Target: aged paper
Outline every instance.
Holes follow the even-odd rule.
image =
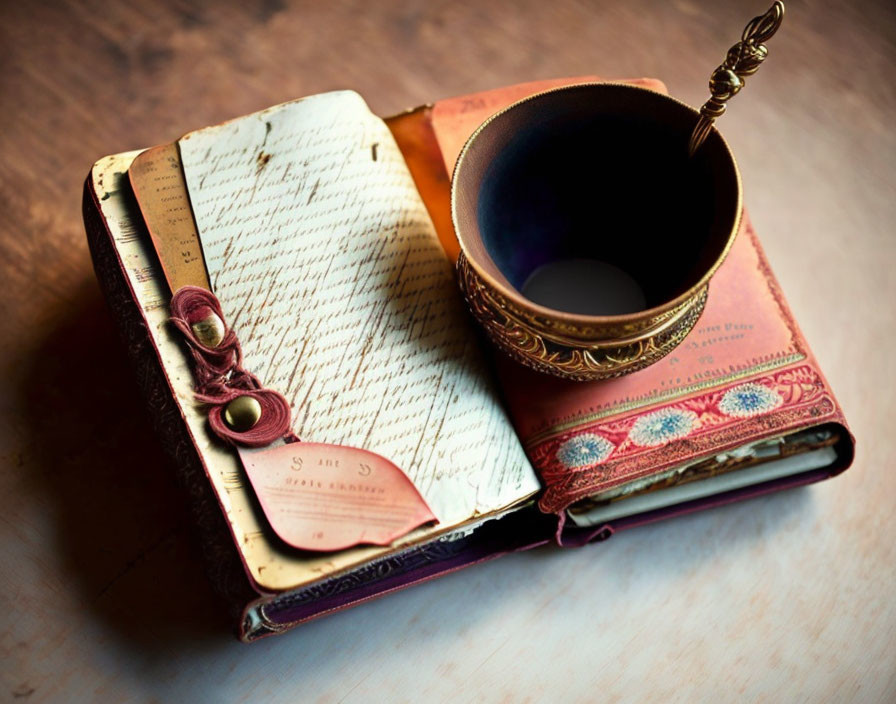
[[[248,574],[261,590],[276,592],[310,584],[339,572],[353,569],[420,541],[430,539],[441,527],[418,530],[400,539],[390,547],[358,547],[334,553],[317,555],[288,549],[273,540],[250,489],[245,486],[242,467],[235,452],[212,437],[208,430],[205,411],[194,399],[192,373],[178,333],[168,322],[167,285],[135,203],[128,195],[127,170],[139,151],[105,157],[93,166],[92,179],[102,213],[146,323],[149,334],[158,351],[178,405],[207,469],[209,479],[217,496]]]
[[[407,476],[396,466],[378,454],[342,445],[296,442],[262,449],[238,448],[242,463],[268,520],[278,536],[293,547],[320,552],[332,552],[361,544],[386,545],[425,523],[431,523],[435,517]]]
[[[430,505],[444,529],[502,509],[538,491],[539,485],[485,372],[447,261],[428,215],[389,130],[356,93],[345,91],[311,97],[187,135],[180,143],[181,157],[212,286],[243,346],[247,368],[291,401],[294,432],[309,442],[345,444],[376,452],[403,468]]]
[[[158,253],[161,265],[172,292],[186,285],[192,285],[210,289],[202,252],[191,209],[176,142],[145,150],[135,159],[128,171],[129,178],[146,226]]]

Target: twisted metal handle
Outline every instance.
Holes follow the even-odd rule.
[[[763,43],[773,36],[782,24],[785,9],[782,1],[776,0],[766,13],[752,19],[744,29],[741,40],[729,49],[725,60],[713,73],[709,82],[711,97],[700,109],[700,117],[691,135],[689,143],[689,157],[693,155],[709,135],[714,121],[725,112],[727,102],[743,88],[746,77],[755,73],[768,54],[767,48]]]

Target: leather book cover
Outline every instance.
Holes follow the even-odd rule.
[[[497,372],[515,428],[545,486],[538,507],[561,516],[557,537],[560,544],[580,544],[625,527],[826,478],[845,470],[853,460],[854,443],[842,411],[791,313],[749,218],[746,214],[734,246],[711,284],[706,308],[695,329],[678,349],[648,368],[617,379],[593,382],[566,381],[535,372],[496,352]],[[567,508],[588,497],[771,438],[813,427],[833,428],[835,459],[823,468],[605,524],[590,530],[564,529]],[[529,83],[437,102],[429,117],[442,156],[445,174],[450,173],[467,138],[490,115],[524,97],[562,85],[600,80],[597,76]],[[665,84],[654,79],[642,78],[622,81],[665,93]],[[455,258],[459,249],[453,232],[443,234],[446,251]],[[445,209],[446,196],[440,194],[428,200],[434,210]]]

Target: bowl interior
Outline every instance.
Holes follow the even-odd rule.
[[[466,256],[511,296],[554,309],[550,298],[524,296],[527,283],[541,272],[541,291],[548,268],[556,271],[557,287],[571,289],[571,303],[558,310],[571,314],[611,315],[653,308],[669,303],[696,286],[725,254],[740,212],[740,182],[734,161],[722,137],[715,130],[693,158],[687,158],[687,142],[698,116],[695,110],[656,92],[620,85],[602,84],[575,86],[540,94],[500,113],[473,135],[458,163],[453,185],[455,226]],[[614,298],[614,286],[631,289],[633,285],[643,293],[622,307]],[[605,285],[580,288],[581,305],[575,305],[577,280],[572,270],[583,280],[604,279]]]

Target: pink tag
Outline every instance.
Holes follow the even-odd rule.
[[[413,484],[397,466],[379,455],[365,450],[337,445],[297,442],[263,450],[239,449],[241,460],[269,523],[280,538],[292,547],[317,551],[336,551],[360,544],[386,545],[424,523],[438,521]]]

